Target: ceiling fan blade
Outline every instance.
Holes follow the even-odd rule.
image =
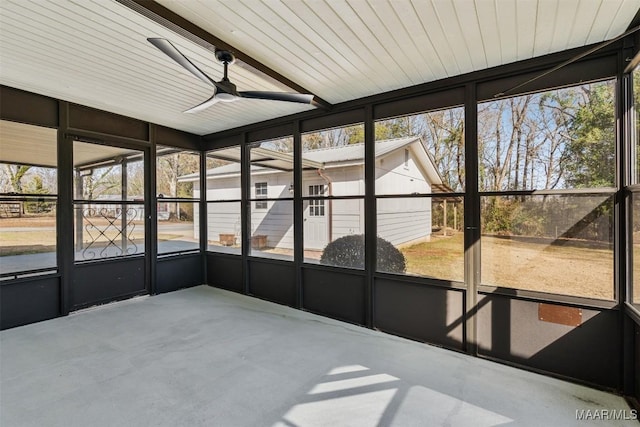
[[[183,112],[186,113],[196,113],[206,109],[213,105],[219,101],[215,94],[212,97],[202,103],[191,108]]]
[[[237,96],[245,98],[258,99],[282,101],[292,102],[315,105],[314,96],[309,94],[303,94],[283,92],[252,91],[238,91]]]
[[[201,80],[213,87],[217,87],[216,82],[211,79],[185,56],[168,40],[161,38],[148,38],[147,40],[157,48],[171,58],[180,65]]]

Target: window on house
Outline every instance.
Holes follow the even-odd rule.
[[[325,216],[325,199],[313,199],[309,201],[309,216]],[[325,190],[325,185],[313,185],[309,187],[309,196],[320,196],[324,194]]]
[[[407,169],[409,168],[409,162],[410,154],[408,149],[405,149],[404,152],[404,168]]]
[[[267,182],[259,182],[255,184],[255,199],[267,198]],[[255,209],[267,209],[268,205],[267,201],[255,201]]]

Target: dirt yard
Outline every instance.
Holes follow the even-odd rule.
[[[28,216],[17,218],[0,218],[0,229],[4,228],[23,227],[55,227],[56,223],[56,219],[54,214],[54,216]]]
[[[482,284],[502,286],[545,292],[612,300],[614,296],[614,277],[613,251],[609,249],[562,246],[516,241],[491,237],[482,237]]]
[[[482,236],[481,241],[481,283],[487,285],[602,299],[613,299],[613,253],[611,249],[596,248],[566,245],[562,246],[552,245],[547,242],[521,241],[488,236]],[[415,245],[402,250],[407,260],[407,273],[434,277],[449,280],[463,281],[464,268],[463,259],[463,235],[459,233],[451,237],[434,237],[431,242]]]

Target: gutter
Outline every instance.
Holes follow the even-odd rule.
[[[327,205],[327,214],[329,218],[328,227],[328,233],[329,237],[328,241],[329,243],[333,241],[332,212],[332,201],[333,200],[329,199]],[[322,169],[318,168],[317,171],[318,175],[324,179],[327,184],[328,192],[327,196],[331,197],[333,195],[332,190],[332,182],[330,178],[326,175],[324,173]]]

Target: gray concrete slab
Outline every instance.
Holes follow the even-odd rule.
[[[141,298],[95,308],[66,317],[0,332],[0,426],[344,426],[535,426],[638,425],[633,421],[576,420],[576,410],[625,410],[628,416],[633,415],[622,397],[460,354],[213,288],[202,286],[158,296]]]

